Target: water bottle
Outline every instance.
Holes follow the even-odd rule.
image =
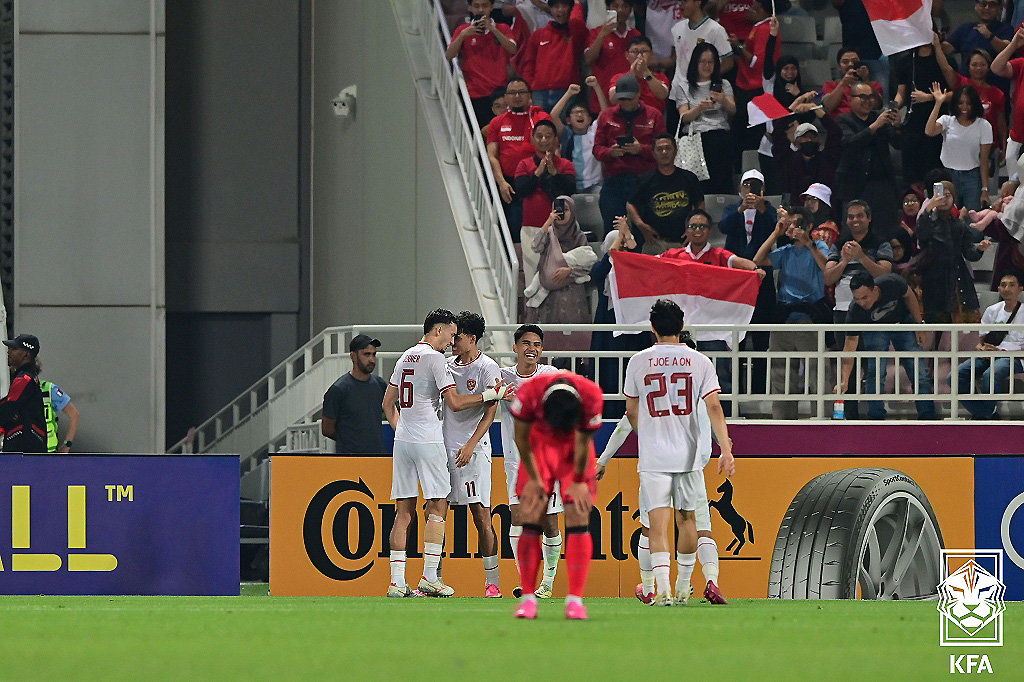
[[[844,400],[834,400],[833,419],[841,420],[844,419],[844,406],[845,408]]]

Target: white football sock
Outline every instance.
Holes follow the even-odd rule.
[[[511,525],[509,529],[509,538],[514,560],[518,567],[518,546],[522,531],[522,525]]]
[[[423,552],[424,558],[424,570],[423,577],[429,582],[437,582],[439,579],[437,573],[437,569],[440,561],[440,557],[442,550],[442,545],[438,543],[424,543],[424,548]]]
[[[701,564],[703,575],[705,579],[718,583],[719,568],[718,557],[718,549],[716,543],[712,538],[702,536],[698,538],[697,551],[697,557]]]
[[[653,573],[655,578],[658,594],[671,594],[670,577],[670,552],[650,552]]]
[[[405,574],[406,552],[392,550],[390,553],[390,561],[391,583],[398,586],[405,585]]]
[[[560,532],[558,536],[552,537],[544,536],[542,540],[544,561],[544,574],[541,582],[551,583],[555,577],[562,548],[562,537]]]
[[[565,604],[567,605],[571,603],[582,604],[582,597],[577,595],[567,595],[565,599]]]
[[[491,556],[485,556],[482,558],[483,566],[485,573],[485,584],[492,585],[498,585],[499,580],[498,561],[498,556],[496,554]]]
[[[676,594],[682,596],[689,594],[691,577],[696,563],[696,552],[692,553],[682,553],[677,551],[676,556],[678,568],[678,572],[676,586]]]
[[[653,572],[651,567],[652,563],[649,548],[649,538],[642,535],[639,539],[638,546],[637,556],[640,569],[642,588],[645,594],[649,594],[654,591],[655,583]]]

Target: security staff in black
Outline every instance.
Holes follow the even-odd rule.
[[[39,351],[39,341],[34,335],[21,334],[12,340],[4,340],[3,344],[8,347],[8,364],[12,369],[11,386],[8,395],[0,399],[0,428],[3,432],[3,452],[32,454],[47,452],[46,441],[46,427],[42,395],[38,379],[38,369],[35,361]]]

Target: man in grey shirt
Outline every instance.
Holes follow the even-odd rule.
[[[380,454],[385,453],[382,432],[383,413],[381,406],[387,382],[379,376],[372,374],[376,364],[376,352],[382,342],[360,333],[349,344],[352,370],[341,377],[328,389],[324,396],[321,429],[323,435],[335,440],[335,454]]]

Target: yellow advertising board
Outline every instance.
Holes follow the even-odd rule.
[[[390,497],[391,457],[307,456],[273,455],[271,469],[270,588],[271,595],[330,595],[377,596],[385,594],[389,581],[389,536],[395,509]],[[804,485],[822,473],[857,467],[886,467],[904,472],[922,488],[932,506],[945,547],[974,546],[974,464],[970,456],[928,457],[740,456],[729,484],[715,471],[717,459],[705,471],[714,535],[720,554],[720,584],[727,597],[766,597],[774,541],[789,504]],[[637,509],[638,483],[635,458],[613,458],[600,485],[591,518],[594,552],[586,592],[592,596],[631,596],[639,579],[636,551],[640,528]],[[475,528],[465,508],[452,508],[447,517],[442,579],[460,596],[482,596],[484,581]],[[501,591],[508,596],[519,581],[508,540],[509,515],[501,456],[494,457],[491,513],[501,546]],[[422,566],[419,552],[408,555],[407,581],[414,586]],[[566,575],[561,564],[553,594],[564,595]],[[692,584],[702,584],[698,574]],[[422,514],[416,526],[422,529]]]

